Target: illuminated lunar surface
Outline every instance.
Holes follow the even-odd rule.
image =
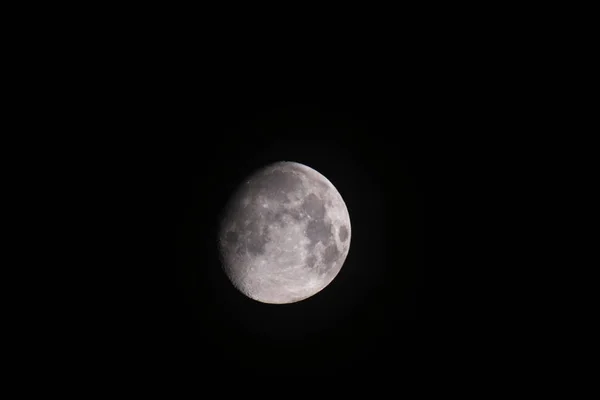
[[[234,286],[248,297],[263,303],[278,304],[294,303],[313,296],[330,284],[340,271],[349,252],[351,233],[351,228],[348,210],[340,194],[330,181],[314,169],[296,162],[279,162],[266,166],[249,176],[228,202],[219,227],[219,250],[223,269]]]

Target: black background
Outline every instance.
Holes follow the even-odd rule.
[[[413,369],[422,349],[419,307],[423,284],[424,240],[423,201],[423,163],[424,121],[428,118],[423,96],[413,89],[395,100],[385,89],[346,85],[328,86],[325,80],[293,82],[271,79],[269,84],[238,79],[225,84],[220,81],[190,89],[176,79],[167,87],[132,86],[130,97],[120,89],[121,99],[105,106],[111,117],[96,149],[108,149],[97,168],[106,191],[96,189],[97,212],[110,237],[98,255],[104,262],[94,279],[108,283],[101,291],[97,329],[104,332],[106,348],[117,352],[119,360],[129,360],[139,367],[160,360],[162,365],[206,367],[211,372],[244,376],[301,373],[316,376],[348,375],[354,371],[385,371],[389,362],[397,369]],[[336,186],[347,204],[352,224],[351,248],[341,272],[328,287],[309,299],[289,305],[266,305],[245,297],[230,284],[217,259],[216,230],[219,213],[238,183],[256,168],[279,160],[297,161],[318,170]]]
[[[48,187],[36,187],[35,201],[61,206],[42,210],[57,220],[43,226],[56,252],[42,252],[42,268],[51,276],[64,262],[73,261],[75,271],[59,276],[61,285],[47,284],[50,294],[39,302],[50,318],[32,329],[34,340],[57,352],[46,360],[62,360],[69,348],[76,357],[72,365],[86,375],[90,366],[99,377],[117,371],[125,378],[160,370],[186,370],[197,377],[287,376],[362,377],[389,372],[402,383],[411,379],[405,372],[415,371],[421,378],[429,379],[429,367],[449,362],[442,374],[454,371],[472,342],[476,353],[488,358],[490,348],[505,349],[500,341],[487,339],[485,333],[498,331],[497,315],[486,301],[486,295],[501,304],[513,295],[498,281],[520,277],[504,267],[516,264],[498,259],[515,244],[511,233],[524,230],[519,222],[511,226],[509,235],[495,239],[489,234],[511,218],[505,205],[520,204],[523,194],[511,186],[504,173],[514,164],[512,149],[523,149],[522,126],[511,116],[528,113],[533,99],[514,77],[523,75],[523,62],[502,57],[494,43],[476,30],[465,29],[466,40],[451,35],[454,29],[433,31],[425,24],[388,39],[349,40],[341,30],[335,40],[319,41],[321,53],[306,45],[307,55],[285,39],[259,53],[262,41],[249,39],[245,51],[218,40],[226,28],[209,32],[207,36],[187,35],[194,43],[166,39],[162,32],[152,39],[139,29],[131,41],[118,34],[114,43],[105,43],[106,29],[97,29],[98,42],[83,36],[79,45],[66,47],[62,55],[54,42],[29,77],[38,95],[30,96],[45,112],[31,112],[26,119],[42,123],[41,135],[25,134],[27,153],[35,146],[45,156],[37,173],[48,174]],[[313,167],[334,183],[348,205],[352,226],[351,250],[339,275],[325,290],[300,303],[278,306],[260,304],[237,293],[217,264],[215,228],[219,212],[236,185],[253,169],[278,160],[298,161]],[[429,245],[428,260],[437,257],[436,272],[443,276],[435,290],[424,291],[424,192],[433,188],[431,213],[442,240]],[[57,296],[66,301],[58,307],[46,300]],[[495,320],[488,328],[479,322],[489,315]],[[456,357],[443,357],[446,349],[456,350]],[[68,325],[54,319],[65,314]],[[440,175],[446,184],[431,182]],[[536,76],[535,67],[523,77]],[[490,163],[500,173],[490,174]],[[434,285],[429,272],[427,288]],[[244,35],[235,35],[238,46]],[[503,286],[496,297],[493,288]],[[449,319],[437,319],[445,311]],[[76,224],[66,222],[72,214]]]

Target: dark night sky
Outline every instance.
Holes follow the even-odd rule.
[[[16,178],[32,195],[10,188],[6,194],[27,205],[25,211],[6,210],[23,228],[45,245],[21,252],[14,267],[26,275],[25,288],[7,302],[9,312],[36,295],[31,312],[17,312],[34,326],[23,329],[25,344],[7,341],[25,367],[27,386],[49,388],[27,372],[37,368],[55,384],[80,385],[93,392],[121,381],[138,390],[168,377],[191,376],[197,395],[212,396],[206,388],[213,382],[226,397],[235,388],[244,396],[309,391],[312,398],[322,381],[353,390],[360,381],[390,382],[398,394],[409,384],[448,391],[443,379],[471,387],[484,376],[499,378],[485,389],[502,387],[522,367],[521,377],[530,377],[529,350],[549,335],[528,336],[525,325],[549,307],[524,275],[533,263],[546,270],[547,265],[517,254],[536,239],[531,216],[539,212],[537,198],[528,196],[542,176],[553,176],[537,159],[548,136],[539,122],[556,120],[551,108],[537,101],[538,92],[553,102],[555,85],[549,84],[547,63],[527,65],[533,42],[517,35],[516,45],[503,43],[506,29],[493,26],[493,39],[441,13],[452,28],[430,23],[404,24],[415,16],[405,13],[397,25],[371,20],[379,28],[398,29],[397,34],[379,31],[370,39],[361,19],[346,19],[353,29],[332,29],[332,39],[304,40],[312,25],[298,27],[298,42],[267,28],[268,41],[250,36],[261,24],[241,13],[254,26],[244,31],[206,24],[212,13],[189,25],[174,17],[175,30],[136,11],[134,21],[146,21],[153,29],[140,29],[130,22],[131,35],[122,34],[104,20],[91,36],[64,26],[66,39],[53,39],[51,29],[35,35],[35,43],[47,41],[45,54],[32,46],[23,47],[35,60],[21,61],[25,77],[10,76],[20,90],[8,103],[21,107],[21,97],[36,107],[24,107],[13,136],[25,142],[21,148],[6,145],[6,153],[19,159],[6,167],[7,176],[14,179],[20,169],[32,169],[32,179]],[[237,185],[255,169],[282,160],[303,163],[323,174],[335,185],[348,207],[352,228],[350,251],[334,282],[311,298],[289,305],[266,305],[245,297],[232,286],[218,262],[217,217]],[[429,193],[427,221],[435,230],[425,244],[425,192]],[[526,307],[513,285],[535,299],[533,307]],[[533,173],[525,173],[520,159],[535,167]],[[544,344],[542,361],[555,355]],[[546,152],[563,164],[561,153]],[[475,19],[487,26],[487,14]],[[27,259],[30,254],[41,256],[40,262]],[[88,25],[88,16],[75,18]],[[424,268],[427,247],[427,286]],[[6,279],[9,289],[18,282]],[[21,240],[19,231],[8,233]]]
[[[100,176],[109,176],[106,204],[114,236],[110,245],[120,262],[112,263],[105,274],[110,294],[101,307],[108,335],[113,341],[111,348],[125,349],[137,363],[164,358],[166,363],[206,365],[215,373],[257,375],[299,372],[315,375],[343,375],[359,369],[383,369],[391,361],[398,368],[412,368],[420,350],[419,325],[424,256],[423,197],[423,99],[409,93],[393,102],[384,90],[326,90],[299,82],[289,85],[271,84],[268,89],[259,82],[246,85],[235,84],[222,85],[213,82],[203,90],[189,90],[177,84],[134,97],[141,102],[125,109],[120,131],[130,131],[128,135],[117,135],[104,145],[110,149]],[[215,232],[218,214],[238,182],[256,168],[278,160],[299,161],[317,170],[334,183],[348,205],[352,226],[352,240],[349,254],[339,275],[327,288],[305,301],[288,305],[266,305],[246,298],[231,285],[218,264]]]
[[[487,340],[486,332],[498,332],[497,315],[486,300],[501,308],[513,295],[502,279],[520,280],[521,264],[501,259],[515,244],[514,233],[523,230],[522,222],[514,222],[507,235],[499,227],[512,217],[506,208],[522,201],[524,194],[505,178],[506,169],[514,168],[513,150],[525,151],[517,114],[529,112],[531,97],[520,95],[521,62],[503,64],[494,46],[479,38],[478,31],[464,30],[470,40],[455,40],[445,31],[432,33],[426,23],[384,39],[347,38],[345,31],[336,31],[335,41],[318,40],[321,52],[300,40],[307,56],[285,38],[275,45],[265,45],[236,32],[231,44],[224,45],[225,26],[167,40],[161,24],[155,39],[136,28],[134,41],[116,34],[114,44],[97,46],[84,36],[77,50],[68,45],[63,54],[53,46],[48,58],[31,65],[49,65],[38,97],[22,91],[48,110],[44,113],[31,112],[29,118],[42,123],[43,129],[22,136],[48,158],[34,173],[48,176],[49,187],[36,187],[34,200],[41,204],[59,203],[42,211],[57,220],[44,226],[51,234],[34,232],[41,237],[54,236],[59,254],[33,249],[46,258],[40,263],[48,275],[56,275],[55,266],[74,260],[74,272],[58,276],[61,286],[42,282],[52,293],[39,302],[51,318],[35,326],[33,340],[56,352],[49,360],[65,361],[67,351],[73,349],[73,368],[105,378],[107,372],[147,377],[172,368],[203,379],[200,390],[215,376],[236,387],[236,377],[304,376],[346,379],[388,375],[401,386],[416,375],[430,383],[429,367],[449,363],[442,373],[453,372],[471,345],[475,353],[495,362],[486,352],[493,348],[503,352],[502,340]],[[341,271],[330,285],[310,299],[287,305],[268,305],[246,298],[232,286],[218,263],[216,233],[218,215],[238,183],[258,167],[280,160],[300,162],[319,171],[336,186],[348,208],[352,225],[351,248]],[[441,240],[428,243],[428,283],[424,283],[425,235],[424,191],[428,190],[428,216]],[[479,321],[489,317],[495,320],[489,329]],[[98,29],[99,42],[105,42],[106,29]],[[304,381],[290,379],[282,383],[301,386]],[[58,294],[60,307],[48,302]],[[67,317],[63,326],[57,315]]]

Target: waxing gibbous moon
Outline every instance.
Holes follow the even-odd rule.
[[[226,275],[235,287],[248,297],[263,303],[278,304],[294,303],[313,296],[330,284],[340,271],[349,252],[351,233],[349,213],[341,195],[330,181],[317,171],[303,164],[285,161],[271,164],[258,170],[249,176],[234,193],[226,206],[219,225],[218,239],[221,262]]]

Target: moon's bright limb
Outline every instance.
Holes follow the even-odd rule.
[[[340,270],[348,254],[351,235],[350,219],[347,208],[340,194],[330,181],[314,169],[296,162],[279,162],[267,166],[253,173],[231,198],[227,206],[219,228],[219,247],[223,268],[234,286],[248,297],[264,303],[281,304],[297,302],[312,296],[330,284]]]

